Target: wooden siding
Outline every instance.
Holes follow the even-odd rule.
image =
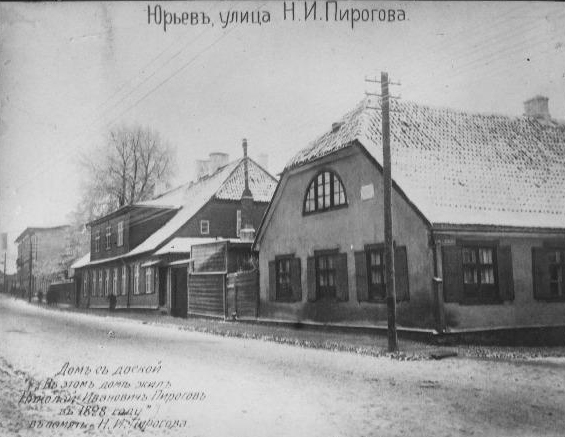
[[[121,215],[109,218],[108,220],[101,221],[92,226],[91,231],[91,260],[94,261],[106,258],[110,258],[125,254],[136,247],[165,224],[176,212],[176,210],[167,210],[159,208],[139,208],[127,212]],[[117,245],[117,235],[118,223],[124,221],[124,233],[122,246]],[[110,248],[106,250],[106,230],[107,226],[111,226],[111,235]],[[95,237],[98,230],[100,233],[100,252],[95,252]]]
[[[259,277],[257,269],[249,272],[235,273],[227,275],[227,313],[228,317],[235,315],[238,317],[251,317],[255,318],[258,316],[259,282]]]
[[[188,313],[191,314],[224,317],[225,314],[224,303],[225,274],[190,274],[188,282]]]
[[[181,228],[175,235],[177,237],[200,237],[205,236],[214,237],[237,238],[237,210],[242,210],[242,206],[240,201],[225,201],[213,199],[204,206],[185,224]],[[262,202],[254,202],[252,210],[252,221],[255,229],[258,229],[263,215],[267,207],[268,203]],[[203,236],[200,231],[200,220],[209,220],[209,234]]]

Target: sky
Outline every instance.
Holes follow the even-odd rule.
[[[405,10],[404,21],[335,21],[331,4],[329,20],[325,20],[326,2],[295,2],[295,20],[284,19],[284,2],[218,1],[210,2],[138,2],[4,3],[0,5],[0,232],[8,232],[8,272],[15,271],[16,248],[13,242],[26,227],[65,224],[80,198],[84,181],[80,162],[89,159],[113,126],[140,125],[156,129],[176,152],[174,185],[193,179],[194,161],[216,151],[229,153],[232,160],[242,155],[241,139],[248,138],[250,157],[268,154],[268,171],[279,174],[288,160],[362,100],[365,92],[378,92],[377,85],[364,80],[387,70],[392,81],[401,83],[391,89],[404,100],[483,113],[523,115],[523,101],[538,94],[549,97],[549,111],[554,118],[565,121],[565,4],[545,2],[336,2],[339,11],[373,9]],[[204,13],[212,19],[209,25],[158,25],[148,21],[148,8],[157,5],[168,12]],[[269,11],[270,22],[222,24],[229,11]],[[305,3],[308,10],[316,3],[316,20],[304,19]]]

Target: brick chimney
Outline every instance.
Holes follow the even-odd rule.
[[[243,151],[244,177],[244,188],[241,199],[242,214],[241,218],[242,224],[242,228],[240,231],[240,238],[244,241],[253,241],[255,234],[252,218],[253,208],[253,195],[249,187],[249,176],[247,148],[247,140],[243,139],[242,145]]]
[[[538,95],[524,102],[524,108],[525,116],[529,117],[546,119],[550,119],[550,115],[548,105],[548,98],[544,96]]]

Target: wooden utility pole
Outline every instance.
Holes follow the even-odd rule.
[[[367,96],[376,96],[381,98],[381,108],[368,106],[369,108],[381,111],[382,129],[384,191],[383,200],[385,245],[384,249],[385,261],[385,274],[388,330],[388,348],[390,352],[396,352],[398,348],[396,325],[396,301],[395,280],[394,253],[392,225],[392,188],[391,165],[390,130],[390,98],[397,99],[401,97],[397,96],[391,96],[389,93],[389,85],[401,85],[397,83],[390,82],[386,72],[381,72],[381,77],[380,81],[375,78],[366,78],[365,81],[381,84],[381,94],[365,92]]]
[[[33,255],[32,245],[33,243],[32,234],[30,234],[30,242],[29,247],[30,245],[30,250],[29,257],[30,255],[29,262],[29,285],[28,302],[31,302],[32,298],[32,275]]]
[[[384,223],[385,245],[385,266],[388,334],[388,346],[389,352],[396,352],[398,348],[396,325],[396,299],[395,284],[394,253],[392,229],[392,199],[391,157],[390,140],[389,103],[389,87],[388,74],[385,72],[381,72],[381,106],[383,161],[384,179]]]

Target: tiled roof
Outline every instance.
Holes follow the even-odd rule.
[[[249,159],[248,171],[249,187],[253,195],[254,201],[266,202],[270,202],[278,182],[267,172],[258,165],[253,160]],[[215,198],[226,200],[240,200],[243,193],[245,184],[244,171],[244,165],[237,166],[231,175],[222,185],[215,194]]]
[[[154,250],[173,235],[180,228],[203,206],[214,197],[219,199],[240,200],[244,185],[243,170],[245,159],[241,158],[222,167],[213,174],[202,178],[197,181],[172,190],[153,200],[141,203],[145,205],[181,205],[180,210],[164,225],[133,250],[126,255],[131,256]],[[256,201],[269,202],[276,187],[276,180],[249,158],[249,172],[250,188]]]
[[[565,228],[565,124],[549,120],[537,120],[532,118],[468,113],[454,110],[429,107],[409,102],[392,101],[391,107],[391,134],[392,178],[429,221],[435,224],[477,224],[482,225]],[[382,166],[381,119],[380,111],[369,108],[366,99],[342,119],[343,125],[335,132],[327,132],[297,154],[287,164],[285,171],[307,163],[349,146],[356,139]]]

